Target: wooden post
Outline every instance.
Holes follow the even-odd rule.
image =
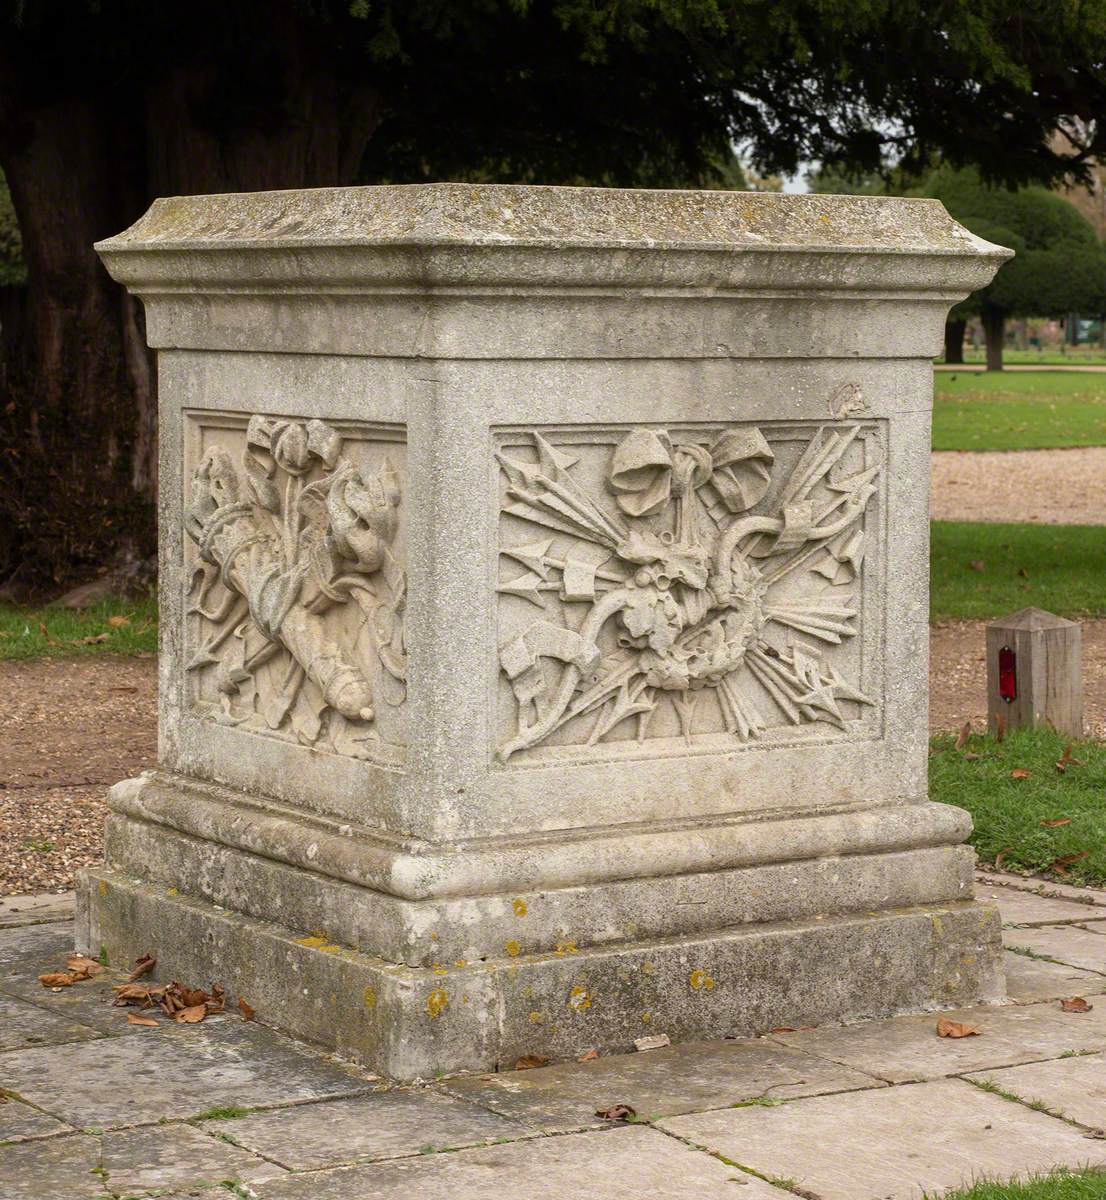
[[[992,735],[998,731],[1000,716],[1006,729],[1051,726],[1059,732],[1075,737],[1082,737],[1082,629],[1079,623],[1059,617],[1038,608],[1030,607],[988,624],[986,632],[988,705],[988,725]]]

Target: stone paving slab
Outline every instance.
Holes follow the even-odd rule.
[[[28,925],[5,929],[0,940],[0,968],[32,960],[36,963],[46,963],[38,968],[40,972],[50,969],[55,962],[59,962],[64,966],[65,955],[73,950],[74,938],[72,924],[67,922]],[[7,971],[0,969],[0,986]]]
[[[287,1178],[260,1191],[261,1200],[430,1200],[686,1200],[690,1197],[732,1200],[788,1200],[787,1194],[651,1128],[625,1128],[541,1138],[512,1144]]]
[[[0,929],[46,922],[72,920],[75,908],[75,893],[70,891],[58,894],[46,893],[32,895],[0,897]]]
[[[772,1108],[756,1106],[665,1119],[659,1126],[770,1177],[794,1180],[823,1200],[919,1200],[924,1191],[937,1192],[963,1185],[982,1174],[1005,1179],[1047,1169],[1057,1164],[1106,1164],[1106,1143],[1087,1140],[1080,1131],[1060,1121],[985,1092],[962,1080],[947,1080],[910,1086],[798,1100]]]
[[[0,967],[0,995],[34,1005],[54,1016],[89,1027],[103,1035],[117,1036],[133,1034],[137,1029],[126,1022],[126,1009],[113,1007],[115,997],[112,987],[125,978],[119,973],[107,972],[56,991],[43,987],[38,979],[39,973],[65,969],[65,954],[37,960],[27,959]]]
[[[936,1028],[939,1014],[931,1013],[841,1027],[830,1026],[774,1036],[783,1043],[896,1083],[930,1080],[961,1073],[1060,1057],[1063,1053],[1106,1050],[1106,1002],[1084,1014],[1064,1013],[1057,1004],[1043,1004],[972,1009],[941,1014],[979,1029],[979,1035],[955,1039],[937,1037]]]
[[[96,1030],[35,1005],[21,1000],[0,995],[0,1052],[19,1050],[35,1045],[64,1043],[94,1039],[102,1035]]]
[[[1058,926],[1011,929],[1004,931],[1004,941],[1008,947],[1028,949],[1033,953],[1043,955],[1075,967],[1106,974],[1106,926],[1101,932],[1095,932],[1093,926],[1089,925],[1085,928],[1073,926]]]
[[[79,1134],[0,1147],[0,1194],[6,1200],[51,1200],[74,1197],[128,1196],[149,1190],[183,1185],[198,1189],[205,1184],[210,1197],[230,1194],[210,1191],[211,1187],[230,1177],[254,1185],[286,1174],[282,1169],[190,1126],[170,1125],[110,1133],[102,1137]]]
[[[73,1132],[70,1127],[50,1116],[17,1100],[6,1100],[0,1096],[0,1143],[62,1133]]]
[[[444,1085],[453,1094],[466,1097],[549,1132],[608,1125],[594,1113],[616,1103],[629,1103],[643,1119],[725,1106],[763,1096],[780,1099],[883,1085],[871,1076],[761,1039],[678,1045],[662,1049],[526,1070],[455,1079]]]
[[[373,1087],[372,1078],[351,1065],[332,1060],[257,1025],[229,1016],[209,1019],[199,1026],[167,1025],[159,1029],[138,1029],[133,1037],[28,1050],[2,1058],[3,1086],[48,1112],[78,1127],[106,1128],[190,1117],[216,1106],[259,1106],[353,1094]]]
[[[1062,999],[1076,995],[1093,995],[1106,991],[1106,976],[1069,966],[1033,958],[1007,951],[1003,957],[1008,1000],[1020,1004]]]
[[[1067,899],[1047,897],[1008,888],[998,888],[978,891],[977,898],[990,901],[997,905],[1004,926],[1041,925],[1051,925],[1100,921],[1106,922],[1106,910]]]
[[[1031,893],[1048,897],[1076,901],[1091,907],[1106,907],[1106,888],[1095,888],[1073,885],[1055,881],[1046,881],[1034,876],[1027,877],[988,870],[977,870],[975,877],[977,895],[983,899],[990,899],[993,891],[1008,889]]]
[[[1100,1054],[1057,1060],[976,1074],[971,1078],[990,1082],[1028,1102],[1041,1101],[1052,1110],[1093,1129],[1106,1127],[1106,1057]]]
[[[439,1092],[399,1089],[365,1096],[268,1111],[230,1120],[205,1122],[203,1128],[209,1132],[229,1136],[238,1144],[294,1170],[303,1170],[359,1161],[373,1161],[452,1149],[488,1142],[532,1136],[535,1131],[480,1107]]]

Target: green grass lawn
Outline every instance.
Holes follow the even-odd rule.
[[[984,1182],[965,1190],[942,1194],[942,1200],[1104,1200],[1106,1196],[1106,1173],[1098,1168],[1079,1171],[1062,1170],[1022,1183],[1008,1183]],[[927,1192],[927,1200],[938,1200],[935,1196],[931,1198]]]
[[[51,655],[75,655],[107,652],[124,654],[155,653],[157,648],[157,603],[151,598],[137,601],[106,601],[80,612],[48,607],[32,608],[0,604],[0,659],[20,659]]]
[[[1001,450],[1106,445],[1106,372],[1098,374],[1052,372],[982,373],[935,372],[934,396],[933,445],[935,450]]]
[[[1010,348],[1004,350],[1004,363],[1010,365],[1037,365],[1060,366],[1087,365],[1106,365],[1106,350],[1098,346],[1084,346],[1078,347],[1070,347],[1062,354],[1058,348],[1021,350]],[[983,346],[975,350],[965,345],[964,357],[966,364],[985,364],[986,356]],[[936,361],[944,363],[942,357]]]
[[[953,522],[933,522],[931,526],[931,620],[954,618],[993,619],[1032,605],[1068,617],[1106,614],[1106,526],[1058,526]]]
[[[976,824],[971,840],[983,862],[1039,874],[1053,874],[1070,882],[1106,885],[1106,744],[1088,741],[1075,744],[1064,770],[1057,768],[1069,740],[1051,730],[1019,730],[1009,733],[1002,742],[983,734],[972,734],[958,750],[954,734],[932,738],[929,775],[931,799],[966,808]],[[1059,859],[1086,853],[1086,857],[1060,864],[1064,871],[1052,869]],[[1013,777],[1013,772],[1029,771],[1028,777]]]

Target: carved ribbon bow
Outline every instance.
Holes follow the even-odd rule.
[[[672,498],[710,481],[728,511],[735,513],[746,511],[761,499],[769,486],[774,455],[760,431],[754,428],[724,431],[706,448],[696,445],[673,445],[666,432],[646,429],[635,430],[626,435],[615,449],[609,474],[609,486],[623,512],[632,517],[645,517],[661,511]]]

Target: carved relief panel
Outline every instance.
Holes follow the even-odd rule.
[[[188,416],[184,507],[185,547],[185,684],[192,712],[204,719],[335,753],[386,762],[397,762],[407,741],[403,705],[406,695],[404,529],[405,448],[401,430],[271,416],[193,413]]]
[[[880,422],[776,422],[719,426],[502,432],[497,437],[499,504],[498,647],[498,760],[512,763],[658,753],[723,752],[743,745],[871,735],[879,723],[878,611],[866,612],[865,594],[879,586],[878,513],[884,450]]]

